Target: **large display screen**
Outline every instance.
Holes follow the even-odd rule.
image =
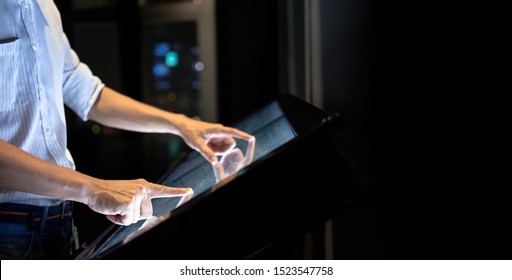
[[[236,139],[237,145],[232,151],[246,156],[251,153],[253,163],[295,138],[297,134],[284,113],[280,104],[276,99],[253,114],[233,126],[255,136],[256,140],[253,149],[249,149],[250,143],[244,140]],[[127,226],[113,225],[110,231],[105,232],[103,236],[98,238],[95,244],[91,244],[87,256],[82,258],[95,258],[106,252],[124,244],[161,222],[169,218],[173,210],[181,206],[180,197],[176,198],[158,198],[152,200],[154,212],[152,218]],[[175,187],[191,187],[194,191],[194,195],[188,203],[199,196],[215,191],[215,186],[223,183],[223,178],[217,178],[212,166],[197,152],[191,151],[181,160],[160,180],[159,184]],[[243,173],[244,169],[252,167],[250,163],[246,166],[240,166],[235,170],[225,170],[231,174],[230,180],[237,176],[238,172]],[[234,152],[224,156],[232,156]],[[230,169],[226,165],[224,169]]]

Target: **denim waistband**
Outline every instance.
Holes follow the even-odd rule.
[[[54,206],[37,206],[24,204],[10,203],[0,203],[0,222],[6,223],[25,224],[33,226],[39,224],[39,227],[44,227],[45,222],[60,222],[66,219],[70,219],[72,215],[72,211],[73,205],[72,201],[66,201],[61,204]]]

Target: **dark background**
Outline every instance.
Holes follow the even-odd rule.
[[[465,52],[454,38],[454,28],[447,16],[451,13],[431,6],[423,7],[408,3],[386,3],[376,0],[344,0],[340,1],[321,1],[322,46],[324,110],[341,115],[347,129],[336,138],[340,146],[359,166],[364,190],[355,202],[334,221],[334,259],[493,259],[508,258],[509,239],[502,218],[487,207],[476,188],[472,184],[478,184],[484,176],[465,168],[468,160],[480,161],[463,148],[468,139],[457,135],[469,125],[461,115],[459,93],[479,85],[467,83],[468,71],[461,62]],[[304,98],[304,80],[295,79],[297,92],[290,92],[286,64],[289,47],[284,39],[288,31],[284,27],[290,13],[287,2],[271,0],[253,1],[222,0],[216,2],[216,15],[218,98],[219,121],[226,124],[233,123],[280,94],[290,93]],[[136,0],[111,1],[104,7],[86,11],[74,11],[72,1],[56,0],[62,15],[64,26],[72,45],[87,42],[92,48],[76,49],[80,57],[108,85],[134,98],[141,99],[140,14]],[[152,144],[140,134],[115,130],[110,136],[93,135],[90,131],[91,123],[83,124],[69,113],[69,147],[81,172],[104,179],[124,179],[143,178],[154,181],[159,179],[172,162],[152,162],[147,160],[144,147]],[[93,212],[83,205],[77,205],[76,218],[82,242],[89,243],[110,224],[104,217]],[[270,258],[301,258],[305,256],[301,237],[299,233],[273,252]],[[73,25],[82,22],[100,22],[117,28],[103,28],[101,32],[77,32]],[[298,16],[293,20],[297,40],[303,39],[303,19]],[[301,57],[301,45],[297,44],[297,66],[303,70],[305,57]],[[296,1],[293,7],[295,15],[302,13],[304,1]]]

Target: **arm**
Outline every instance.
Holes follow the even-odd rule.
[[[92,210],[104,214],[114,223],[126,225],[137,222],[138,220],[151,217],[152,213],[151,199],[158,197],[168,197],[183,196],[190,197],[192,190],[188,188],[173,188],[150,183],[142,179],[136,180],[101,180],[61,166],[40,159],[0,139],[0,188],[33,193],[50,196],[61,199],[77,201],[88,205]]]
[[[185,142],[193,149],[199,152],[209,161],[213,164],[217,163],[217,155],[223,153],[232,149],[236,144],[233,137],[247,140],[248,141],[255,141],[253,136],[234,128],[224,126],[221,124],[204,122],[193,119],[181,114],[172,113],[143,103],[121,94],[110,88],[105,87],[100,94],[95,104],[89,113],[88,118],[104,125],[116,128],[140,132],[169,133],[175,134],[182,137]]]

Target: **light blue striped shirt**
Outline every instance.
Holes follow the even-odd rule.
[[[72,50],[63,30],[59,11],[52,0],[0,0],[0,139],[10,143],[39,158],[74,169],[75,165],[67,147],[66,125],[64,104],[84,120],[104,85],[99,78],[93,75],[87,65],[80,62],[76,53]],[[50,197],[21,192],[16,192],[0,188],[0,203],[12,202],[46,206],[61,202]],[[34,186],[38,183],[33,181]]]

